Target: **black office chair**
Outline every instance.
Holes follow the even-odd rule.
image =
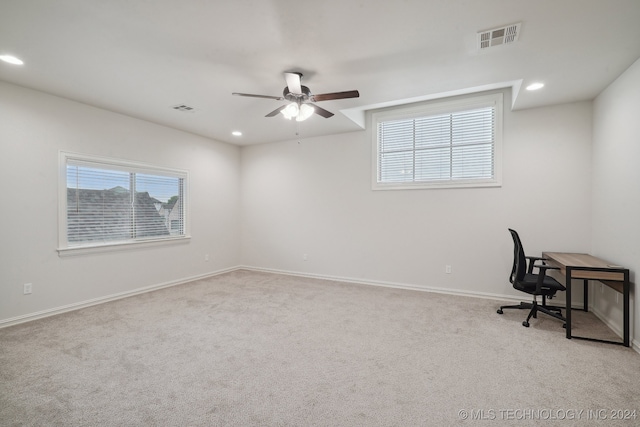
[[[546,301],[547,298],[552,299],[555,295],[557,291],[566,291],[565,287],[553,278],[546,275],[547,270],[559,268],[544,264],[545,258],[525,256],[524,250],[518,234],[515,230],[509,229],[514,242],[514,261],[511,274],[509,279],[515,289],[533,295],[533,303],[522,302],[518,305],[501,306],[497,311],[498,314],[503,314],[503,309],[529,309],[530,311],[526,320],[522,322],[523,326],[530,327],[529,321],[532,317],[537,318],[537,313],[541,312],[560,320],[565,321],[560,307],[547,306]],[[538,296],[542,296],[542,304],[538,304],[537,300]],[[543,265],[535,265],[535,261],[542,261]],[[538,268],[538,273],[533,273],[533,267]],[[529,260],[528,267],[526,261]]]

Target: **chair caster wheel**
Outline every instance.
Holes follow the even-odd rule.
[[[498,309],[497,312],[497,314],[503,314],[503,310],[502,309]]]
[[[524,327],[528,327],[530,326],[529,322],[525,321],[523,321],[522,324]]]

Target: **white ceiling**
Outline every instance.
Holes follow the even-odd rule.
[[[537,80],[547,84],[538,92],[518,91],[513,106],[517,109],[592,99],[640,56],[640,0],[634,0],[290,0],[0,0],[0,54],[13,54],[26,62],[21,67],[0,62],[0,79],[138,118],[239,145],[296,139],[296,124],[279,116],[265,119],[264,115],[283,104],[279,101],[231,96],[232,91],[280,96],[285,85],[283,71],[303,72],[303,82],[314,94],[359,89],[361,98],[321,102],[320,106],[337,114],[329,120],[316,115],[299,125],[300,138],[359,130],[361,112],[376,107],[487,88],[526,85]],[[476,47],[476,32],[522,21],[518,42],[479,53]],[[170,108],[180,103],[196,109],[188,114]],[[230,135],[235,129],[245,133],[240,138]]]

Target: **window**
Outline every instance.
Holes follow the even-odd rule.
[[[444,102],[434,103],[405,108],[395,108],[373,113],[372,120],[374,127],[374,189],[389,189],[500,186],[500,156],[502,125],[502,93]]]
[[[102,248],[122,245],[146,243],[186,238],[187,172],[154,167],[137,163],[61,153],[59,252],[91,248]]]

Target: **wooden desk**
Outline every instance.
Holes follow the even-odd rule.
[[[630,318],[629,297],[630,291],[629,270],[620,266],[611,264],[603,260],[587,254],[551,252],[543,252],[542,256],[547,259],[549,265],[559,267],[561,273],[566,277],[566,311],[565,315],[566,321],[566,335],[567,339],[576,338],[623,345],[629,348],[629,324]],[[571,289],[572,279],[584,279],[584,311],[588,311],[588,284],[589,280],[599,281],[606,285],[623,294],[623,342],[596,339],[587,337],[571,336]]]

